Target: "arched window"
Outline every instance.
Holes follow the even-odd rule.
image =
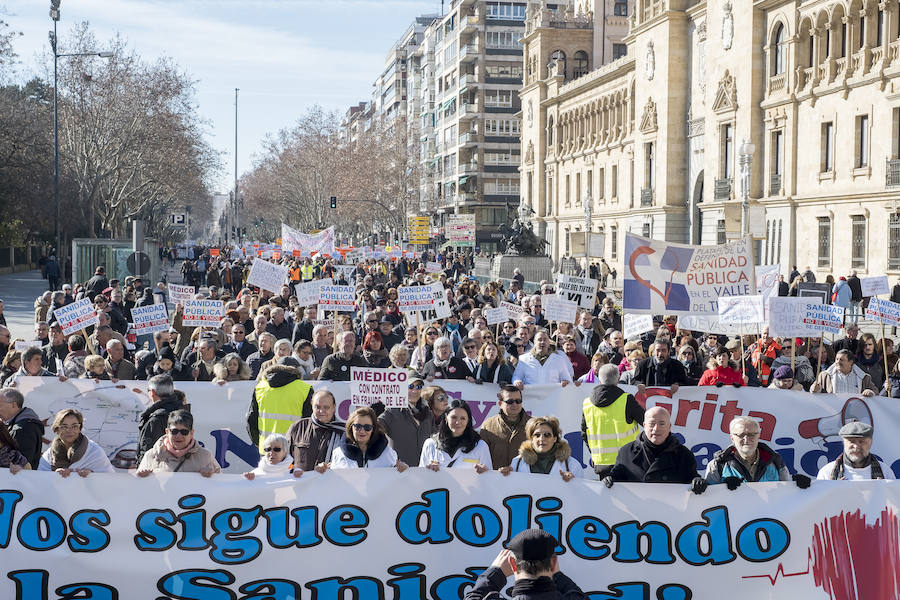
[[[553,143],[554,133],[554,119],[551,115],[548,120],[547,143],[548,147],[552,147],[554,142]]]
[[[562,74],[565,80],[566,78],[566,57],[565,53],[561,50],[556,50],[551,54],[549,67],[551,67],[555,64],[559,65],[558,73]]]
[[[784,41],[785,33],[783,24],[779,23],[775,32],[772,43],[773,61],[773,75],[783,74],[785,71],[785,56]]]
[[[588,73],[589,69],[589,58],[587,52],[583,51],[575,52],[573,70],[573,79],[576,79]]]

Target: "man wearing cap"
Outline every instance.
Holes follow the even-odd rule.
[[[822,480],[842,480],[846,481],[883,479],[894,480],[895,476],[890,469],[884,469],[878,460],[870,453],[873,441],[873,425],[857,421],[844,424],[838,432],[843,441],[844,451],[836,460],[828,463],[818,472],[817,479]]]
[[[761,387],[758,373],[751,360],[747,359],[742,361],[742,348],[740,340],[736,339],[732,339],[725,343],[725,348],[730,351],[732,360],[739,366],[743,363],[743,374],[747,377],[747,387]]]
[[[401,336],[394,332],[394,322],[386,315],[381,317],[379,324],[379,332],[382,338],[382,344],[385,350],[389,352],[397,344],[404,340]]]
[[[255,388],[247,415],[247,430],[254,445],[260,446],[267,436],[274,433],[286,435],[293,422],[312,415],[312,406],[311,399],[313,392],[312,386],[303,381],[299,362],[291,356],[283,356],[263,373]]]
[[[770,389],[774,389],[798,391],[804,391],[802,386],[794,377],[794,372],[789,365],[781,365],[774,371],[772,383],[767,387]]]
[[[501,550],[490,566],[478,578],[474,586],[465,596],[465,600],[499,599],[510,575],[514,575],[515,581],[511,595],[512,600],[579,600],[588,598],[573,581],[559,570],[559,563],[555,551],[558,542],[552,535],[540,529],[528,529],[515,536],[510,542],[507,549]]]

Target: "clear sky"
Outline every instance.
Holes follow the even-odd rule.
[[[170,56],[196,83],[199,114],[209,122],[209,143],[221,153],[226,166],[219,188],[230,189],[234,170],[234,88],[239,88],[238,141],[238,173],[248,171],[265,135],[289,126],[314,103],[343,112],[351,105],[371,99],[372,83],[384,67],[385,56],[417,15],[440,13],[440,0],[61,0],[60,38],[76,23],[87,20],[101,42],[120,32],[137,54],[149,61],[161,56]],[[21,82],[42,71],[38,56],[49,49],[47,32],[53,28],[49,13],[50,0],[0,0],[6,14],[0,16],[23,35],[13,43],[20,60],[16,77]]]

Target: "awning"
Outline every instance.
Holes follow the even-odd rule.
[[[459,185],[463,185],[469,180],[470,176],[463,176],[459,178]]]
[[[451,99],[442,104],[441,109],[441,111],[446,111],[454,100],[452,97]]]
[[[466,87],[461,88],[458,92],[459,95],[461,95],[465,93],[468,89],[467,85]]]

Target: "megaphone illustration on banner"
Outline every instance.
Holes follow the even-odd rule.
[[[845,403],[839,413],[816,419],[803,420],[798,426],[798,432],[801,437],[808,439],[818,437],[824,438],[830,436],[837,435],[842,426],[848,423],[857,421],[873,425],[872,414],[867,404],[861,398],[850,398]]]

